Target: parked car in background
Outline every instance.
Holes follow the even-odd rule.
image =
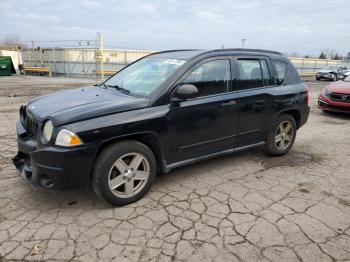
[[[318,101],[318,107],[326,112],[333,112],[350,113],[350,76],[347,76],[343,81],[339,81],[332,83],[323,89],[319,96]]]
[[[321,80],[325,79],[326,80],[336,81],[343,76],[343,74],[348,72],[348,68],[344,66],[338,66],[332,65],[325,68],[318,71],[317,71],[315,76],[316,80]]]
[[[221,49],[208,51],[202,50],[185,50],[158,52],[147,56],[127,66],[100,85],[64,91],[36,98],[20,108],[20,121],[16,124],[18,147],[18,153],[13,161],[20,175],[31,183],[47,188],[65,189],[82,185],[91,184],[96,194],[114,205],[123,205],[136,201],[145,195],[155,178],[157,172],[168,172],[175,168],[213,157],[261,146],[271,155],[282,155],[287,153],[293,145],[298,129],[306,123],[309,113],[309,93],[307,87],[289,60],[280,53],[271,51],[244,49]]]
[[[350,70],[348,70],[348,71],[344,73],[341,79],[345,79],[346,77],[350,76]]]

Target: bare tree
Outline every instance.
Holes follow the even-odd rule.
[[[4,37],[0,43],[0,44],[4,46],[15,47],[15,46],[20,47],[24,47],[25,45],[21,42],[21,38],[19,34],[8,34],[4,36]]]
[[[299,54],[295,52],[292,52],[288,55],[291,57],[300,57],[300,55]]]

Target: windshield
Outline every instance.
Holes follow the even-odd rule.
[[[123,90],[129,93],[144,96],[148,96],[156,89],[176,71],[179,68],[183,65],[186,61],[182,59],[175,59],[163,58],[147,57],[127,67],[109,79],[104,83],[106,86],[113,87],[117,88],[119,90]]]

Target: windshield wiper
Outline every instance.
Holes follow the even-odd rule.
[[[103,84],[108,87],[114,88],[119,91],[129,94],[131,93],[130,90],[129,90],[117,85],[109,85]]]

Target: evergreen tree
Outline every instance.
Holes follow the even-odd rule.
[[[326,59],[327,58],[324,52],[322,51],[319,57],[319,59]]]

